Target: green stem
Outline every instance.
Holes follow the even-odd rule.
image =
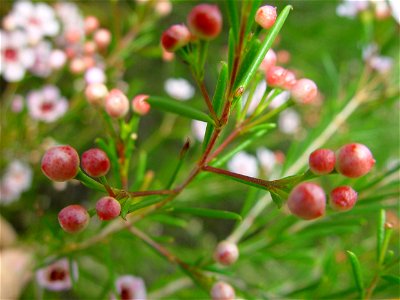
[[[82,184],[90,188],[98,191],[102,191],[102,192],[106,191],[105,187],[101,184],[95,180],[88,176],[80,169],[77,175],[76,174],[75,179],[79,180]]]

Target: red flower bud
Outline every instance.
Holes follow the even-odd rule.
[[[173,25],[163,32],[161,39],[161,43],[164,49],[170,52],[173,52],[184,46],[190,42],[191,38],[191,34],[186,26],[182,24],[175,24],[177,25]]]
[[[75,149],[68,145],[64,146],[59,146],[53,147],[46,151],[42,159],[41,168],[44,174],[50,179],[56,181],[66,181],[71,179],[75,177],[79,170],[79,156]]]
[[[121,205],[115,198],[107,196],[102,198],[96,203],[96,211],[98,216],[100,220],[111,220],[119,216],[119,215],[121,211]]]
[[[82,231],[88,225],[90,216],[85,208],[79,205],[69,205],[61,210],[58,215],[58,218],[60,225],[64,231],[71,233],[76,233]]]
[[[335,166],[335,154],[332,150],[328,149],[319,149],[311,153],[309,157],[309,167],[311,171],[315,174],[320,175],[328,174],[332,172],[334,170]]]
[[[206,4],[201,4],[194,7],[189,14],[187,18],[187,22],[190,29],[192,33],[200,38],[204,39],[209,40],[216,38],[220,33],[222,29],[222,16],[218,6],[214,5]]]
[[[342,147],[337,151],[336,156],[336,170],[343,175],[351,178],[355,178],[360,177],[368,173],[375,164],[375,160],[371,152],[366,146],[361,144],[354,143],[352,144],[348,144]]]
[[[295,83],[291,90],[293,98],[298,102],[301,103],[306,104],[314,101],[316,98],[318,94],[318,89],[316,85],[313,80],[307,79],[300,79]]]
[[[223,265],[230,265],[237,261],[239,255],[239,251],[237,245],[234,243],[227,241],[223,241],[218,244],[216,249],[214,253],[214,257],[215,261],[216,261]]]
[[[269,68],[266,73],[266,79],[269,86],[276,87],[282,87],[283,83],[284,84],[287,72],[288,71],[284,68],[279,66],[273,66]]]
[[[331,201],[330,202],[333,209],[340,211],[346,211],[351,209],[355,204],[357,200],[357,192],[353,190],[350,186],[340,186],[331,191],[330,196]]]
[[[93,177],[98,177],[103,176],[107,174],[110,168],[110,161],[106,153],[102,150],[97,148],[93,148],[88,150],[82,154],[82,167],[85,172],[89,175]]]
[[[132,101],[132,108],[134,112],[140,115],[146,115],[150,110],[150,104],[146,101],[149,97],[149,95],[140,94],[135,97],[134,98]]]
[[[266,29],[267,29],[271,28],[274,24],[276,20],[277,16],[276,7],[266,5],[259,8],[256,13],[255,18],[256,23],[257,23],[262,27]]]

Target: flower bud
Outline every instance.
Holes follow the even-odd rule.
[[[89,55],[93,55],[96,52],[97,48],[97,44],[93,41],[88,41],[84,43],[84,53]]]
[[[66,53],[61,50],[57,49],[52,51],[49,58],[49,62],[52,69],[59,69],[63,67],[65,65],[67,58]]]
[[[231,285],[227,283],[220,281],[213,285],[210,293],[211,295],[212,300],[234,300],[235,298],[235,292]]]
[[[368,173],[375,164],[375,159],[370,151],[365,145],[356,143],[352,143],[344,146],[339,149],[336,154],[336,170],[343,175],[347,177],[354,178],[360,177]]]
[[[111,34],[109,30],[105,29],[98,29],[94,34],[94,40],[97,45],[99,49],[103,49],[107,47],[110,44],[111,40]]]
[[[291,90],[293,98],[298,102],[301,103],[306,104],[314,101],[317,97],[318,93],[318,89],[316,85],[313,80],[307,79],[299,79],[294,85]]]
[[[184,46],[190,42],[191,36],[191,35],[188,29],[185,25],[181,24],[175,24],[177,25],[173,25],[163,32],[161,39],[161,42],[164,49],[170,52],[173,52]]]
[[[273,66],[275,66],[277,59],[277,57],[275,51],[271,49],[269,49],[261,64],[261,71],[262,69],[265,73]]]
[[[288,71],[284,68],[279,66],[271,66],[266,72],[266,79],[269,86],[276,87],[280,87],[284,84],[287,72]]]
[[[98,216],[100,220],[105,220],[105,221],[114,219],[114,218],[118,217],[121,211],[121,206],[119,202],[114,198],[109,196],[105,196],[107,197],[102,197],[96,204],[96,211]]]
[[[110,168],[110,161],[107,155],[103,150],[97,148],[93,148],[86,151],[82,154],[82,167],[85,172],[89,175],[93,177],[99,177],[103,176],[107,174]]]
[[[90,217],[86,209],[80,205],[69,205],[61,210],[58,215],[58,218],[60,225],[64,231],[71,233],[76,233],[81,231],[86,228],[89,222]]]
[[[68,145],[64,146],[59,146],[53,147],[46,151],[42,159],[41,168],[44,174],[50,179],[56,181],[66,181],[71,179],[75,177],[79,170],[79,156],[75,149]]]
[[[320,175],[328,174],[332,172],[334,170],[335,166],[335,154],[332,150],[328,149],[318,149],[316,150],[310,154],[309,159],[309,167],[311,171],[315,174]]]
[[[284,89],[291,90],[292,88],[296,83],[296,78],[295,74],[291,71],[287,70],[285,75],[284,80],[282,84],[282,86]]]
[[[234,243],[227,241],[223,241],[218,244],[216,250],[215,248],[214,257],[215,261],[223,265],[230,265],[237,261],[239,255],[239,251],[237,245]]]
[[[140,115],[146,115],[150,110],[150,104],[146,101],[149,97],[149,95],[140,94],[140,95],[135,96],[133,100],[132,101],[132,108],[134,112]]]
[[[198,37],[203,39],[210,40],[216,38],[220,33],[222,29],[222,16],[218,6],[214,5],[206,4],[199,4],[192,9],[187,18],[187,22],[190,29],[193,34]]]
[[[287,203],[289,209],[291,213],[303,219],[308,220],[315,219],[325,214],[326,199],[325,194],[323,190],[319,185],[313,183],[305,182],[299,184],[293,189],[289,195]]]
[[[99,25],[99,20],[94,16],[87,16],[84,21],[84,29],[86,34],[89,34],[93,32],[98,28],[100,24]]]
[[[275,7],[267,5],[260,7],[257,11],[255,16],[255,20],[259,25],[265,29],[267,29],[271,28],[274,24],[276,20],[277,16],[276,7]]]
[[[71,73],[75,74],[79,74],[83,73],[86,68],[86,66],[85,62],[82,58],[78,57],[75,58],[74,57],[70,63],[70,69]]]
[[[87,99],[88,102],[93,105],[98,105],[100,106],[104,104],[104,100],[108,93],[108,89],[107,88],[104,84],[100,83],[92,83],[87,86],[85,90],[85,95]]]
[[[330,201],[332,208],[338,211],[347,211],[353,208],[357,200],[357,192],[349,186],[340,186],[331,191],[330,196]]]
[[[116,118],[121,118],[125,116],[128,112],[129,110],[129,101],[125,95],[119,90],[117,89],[112,89],[106,97],[105,102],[105,107],[106,111],[111,117]]]

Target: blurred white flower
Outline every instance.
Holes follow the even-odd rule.
[[[84,19],[78,7],[75,3],[69,2],[57,2],[55,5],[55,11],[57,15],[61,20],[64,36],[67,33],[75,32],[78,35],[80,39],[84,37]]]
[[[291,108],[285,110],[280,114],[278,122],[279,130],[284,133],[287,134],[294,134],[299,131],[301,123],[300,117],[298,113],[293,109],[289,109]]]
[[[342,3],[337,6],[336,11],[337,15],[343,17],[353,18],[360,12],[367,9],[369,5],[369,1],[367,0],[344,0]]]
[[[266,82],[265,80],[261,80],[256,87],[247,111],[247,115],[251,114],[255,111],[259,104],[262,99],[267,87]],[[242,100],[243,106],[245,105],[248,100],[249,95],[249,91],[246,91],[243,96]]]
[[[167,93],[169,96],[178,100],[182,100],[183,101],[188,100],[193,97],[195,93],[195,89],[194,88],[186,79],[180,78],[170,78],[165,81],[164,88]]]
[[[269,106],[271,109],[275,109],[275,108],[279,107],[289,100],[291,96],[291,93],[288,91],[284,91],[275,96],[274,98],[269,105]]]
[[[53,8],[45,3],[33,3],[29,1],[17,1],[14,5],[11,15],[15,17],[15,22],[17,27],[22,28],[27,34],[28,40],[30,44],[36,44],[46,36],[53,37],[57,35],[60,29],[60,25],[57,20],[54,12]]]
[[[155,4],[155,11],[157,14],[161,16],[165,16],[169,14],[172,10],[172,3],[168,0],[164,0],[162,1],[157,1]]]
[[[119,277],[116,281],[115,285],[117,293],[118,293],[118,297],[115,297],[115,295],[111,295],[112,300],[122,299],[131,300],[143,300],[147,298],[146,293],[146,288],[143,279],[141,278],[130,275],[126,275]]]
[[[49,58],[49,63],[52,69],[56,69],[56,70],[61,68],[65,65],[67,58],[65,52],[59,49],[54,49],[56,50],[52,50],[52,51]]]
[[[389,4],[391,8],[391,12],[393,17],[399,25],[400,23],[400,2],[397,0],[388,0]]]
[[[256,153],[262,169],[263,169],[264,173],[268,174],[269,175],[273,170],[277,162],[276,157],[274,152],[266,148],[258,148]]]
[[[76,262],[72,262],[72,272],[70,269],[70,264],[68,260],[64,258],[65,259],[58,260],[47,266],[36,271],[36,280],[38,285],[48,290],[55,291],[61,291],[71,289],[72,283],[71,275],[75,281],[78,277],[78,267]]]
[[[257,159],[253,156],[245,152],[238,152],[238,153],[234,155],[228,163],[227,166],[229,171],[233,172],[252,177],[257,177],[258,175],[258,170]]]
[[[35,58],[34,63],[29,69],[30,72],[37,76],[42,77],[48,77],[50,74],[52,70],[50,63],[49,57],[51,56],[52,50],[52,46],[49,42],[45,41],[41,41],[36,45],[37,46],[33,49],[34,51]]]
[[[27,101],[28,111],[31,117],[34,119],[46,122],[48,123],[53,122],[64,115],[68,108],[68,104],[67,100],[60,95],[58,88],[52,85],[48,85],[40,90],[31,91],[27,96]]]
[[[15,113],[18,113],[22,111],[24,107],[24,100],[22,96],[20,95],[15,95],[12,100],[11,106],[11,110]]]
[[[198,141],[203,142],[205,133],[206,131],[207,123],[202,121],[194,120],[192,122],[192,132],[194,136]]]
[[[393,64],[394,63],[392,58],[387,56],[374,56],[370,58],[368,62],[371,67],[372,68],[378,72],[382,74],[384,74],[388,72],[392,68]]]
[[[24,77],[26,69],[32,66],[34,62],[34,53],[32,49],[27,45],[27,38],[25,34],[20,30],[10,32],[0,31],[0,49],[1,53],[0,60],[0,73],[5,80],[11,82],[15,82],[20,81]]]
[[[106,81],[106,76],[104,72],[101,68],[95,67],[91,67],[86,71],[84,76],[86,83],[86,84],[103,83]]]
[[[14,201],[19,199],[21,193],[29,189],[31,185],[32,181],[32,171],[30,167],[26,164],[18,160],[13,160],[8,166],[2,179],[0,183],[0,204],[8,204]]]

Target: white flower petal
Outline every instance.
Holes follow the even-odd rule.
[[[25,73],[25,69],[21,64],[17,63],[7,63],[6,65],[5,63],[4,69],[3,76],[5,80],[11,82],[15,82],[19,81],[24,77]]]

